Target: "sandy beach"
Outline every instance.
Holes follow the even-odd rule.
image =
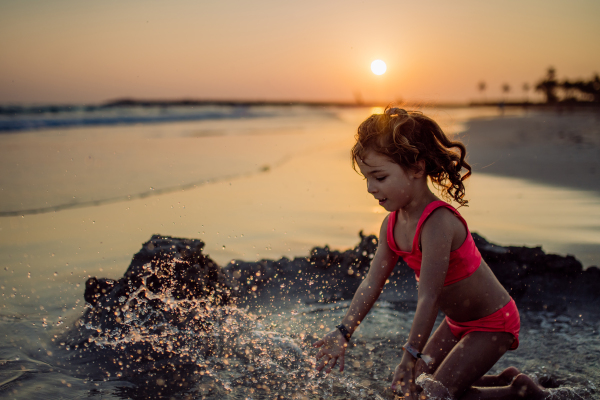
[[[467,130],[458,135],[468,147],[469,160],[475,172],[522,179],[557,187],[563,187],[600,193],[600,110],[589,111],[553,112],[530,111],[526,116],[489,119],[482,118],[469,121]]]

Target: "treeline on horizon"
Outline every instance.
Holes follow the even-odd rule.
[[[600,103],[600,77],[596,73],[593,78],[588,81],[579,80],[575,81],[571,81],[567,79],[559,82],[556,78],[556,70],[551,66],[547,71],[545,78],[536,85],[535,90],[543,93],[546,98],[546,102],[551,104],[559,102],[591,102]],[[558,91],[562,92],[562,98],[558,96]]]
[[[545,98],[545,104],[578,104],[587,105],[595,103],[600,105],[600,77],[597,73],[589,80],[575,80],[565,79],[561,81],[557,79],[555,67],[549,67],[544,77],[534,85],[534,91],[542,93]],[[479,92],[484,93],[487,87],[486,82],[482,81],[477,84]],[[508,94],[511,90],[510,84],[505,83],[501,86],[503,94]],[[519,102],[512,101],[508,102],[502,100],[501,103],[516,104],[534,104],[527,100]],[[528,83],[524,83],[522,87],[524,93],[527,94],[532,87]],[[471,102],[471,105],[492,104],[498,102],[479,101],[481,102]]]

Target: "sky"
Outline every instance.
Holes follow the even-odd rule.
[[[500,2],[455,0],[392,1],[324,0],[172,0],[85,1],[77,0],[0,0],[0,104],[63,103],[99,103],[119,98],[160,99],[204,99],[322,101],[376,101],[459,102],[478,100],[540,98],[532,90],[524,92],[523,83],[533,85],[543,77],[548,67],[555,67],[559,79],[588,79],[600,71],[600,0],[507,0]],[[387,72],[379,77],[370,71],[370,64],[375,58],[387,62]],[[512,90],[505,96],[500,89],[503,84],[509,84]],[[487,89],[481,93],[477,87],[479,81],[486,81]]]

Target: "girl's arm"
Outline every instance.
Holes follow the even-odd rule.
[[[443,212],[435,212],[431,215],[423,226],[421,233],[422,260],[418,294],[418,300],[416,312],[407,342],[415,349],[421,353],[430,335],[438,313],[439,307],[438,300],[443,288],[446,275],[448,269],[451,247],[456,228],[452,221],[453,215],[442,208]],[[398,366],[391,386],[395,390],[398,383],[402,386],[404,395],[406,389],[413,386],[413,370],[416,360],[408,353],[404,352],[402,360]]]
[[[380,295],[386,282],[394,268],[399,258],[389,247],[387,243],[387,227],[388,215],[383,222],[380,231],[378,247],[368,272],[365,278],[356,291],[349,309],[341,323],[352,333],[353,333],[361,322],[366,316]]]
[[[380,231],[378,247],[368,272],[365,278],[356,291],[348,311],[341,322],[349,331],[352,334],[370,310],[378,298],[382,291],[386,281],[393,270],[399,257],[390,249],[387,243],[387,226],[388,216],[383,221]],[[315,347],[321,347],[317,355],[317,360],[322,359],[321,363],[316,367],[319,371],[328,363],[327,373],[329,373],[339,359],[340,365],[340,371],[343,371],[345,350],[348,342],[339,330],[336,329],[314,344]]]

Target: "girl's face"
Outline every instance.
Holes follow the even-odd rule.
[[[415,195],[415,184],[419,174],[410,170],[406,170],[398,164],[386,156],[373,150],[369,150],[364,153],[364,158],[356,160],[362,175],[366,178],[368,192],[374,196],[387,211],[395,211],[405,207],[411,202]]]

